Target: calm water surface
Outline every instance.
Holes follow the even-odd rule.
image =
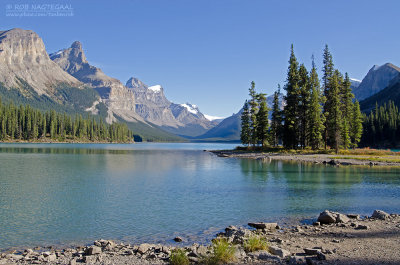
[[[231,224],[242,225],[250,221],[275,221],[284,218],[304,218],[317,216],[319,212],[325,209],[366,214],[371,214],[374,209],[382,209],[391,212],[400,212],[400,170],[384,168],[333,167],[329,166],[278,162],[265,163],[255,160],[216,157],[202,149],[230,149],[235,145],[217,144],[128,144],[124,145],[90,144],[0,144],[0,248],[58,244],[84,244],[100,238],[113,239],[131,242],[168,242],[176,235],[184,236],[190,241],[208,240],[219,230]]]

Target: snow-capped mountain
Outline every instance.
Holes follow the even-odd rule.
[[[196,136],[205,132],[216,125],[219,121],[213,121],[209,120],[204,116],[196,105],[188,103],[180,104],[172,103],[165,97],[164,88],[160,85],[149,86],[140,81],[139,79],[132,77],[127,81],[126,86],[134,94],[136,102],[135,112],[145,120],[159,126],[164,130],[183,136]]]

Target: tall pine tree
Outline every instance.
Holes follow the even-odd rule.
[[[251,137],[250,118],[250,114],[248,101],[246,100],[243,107],[243,111],[241,115],[241,133],[240,137],[242,144],[249,146],[251,141]]]
[[[257,94],[255,88],[255,83],[253,80],[251,83],[251,87],[249,88],[250,102],[249,100],[250,110],[250,129],[251,133],[250,137],[253,148],[257,143],[257,119],[256,115],[258,111],[258,107]]]
[[[359,142],[360,142],[363,131],[363,124],[362,126],[363,121],[362,114],[361,114],[359,102],[356,100],[353,105],[351,125],[350,130],[350,134],[351,144],[353,148],[357,147]],[[396,121],[396,118],[392,119]],[[394,128],[395,132],[396,128]]]
[[[303,63],[301,64],[299,68],[299,100],[298,104],[299,108],[299,142],[302,148],[305,148],[307,143],[306,142],[306,137],[308,126],[307,114],[310,104],[310,90],[309,92],[310,87],[308,83],[309,83],[309,79],[307,70]]]
[[[329,142],[333,148],[335,148],[336,153],[338,153],[341,142],[342,136],[342,127],[343,123],[342,122],[341,101],[340,92],[341,80],[342,78],[340,72],[336,69],[332,78],[331,77],[330,87],[327,98],[329,102],[329,108],[327,114],[327,118],[326,123],[328,127],[328,134]]]
[[[324,125],[325,126],[324,137],[324,145],[325,149],[326,149],[328,141],[328,135],[329,125],[327,122],[327,117],[328,117],[331,105],[330,98],[329,94],[331,89],[332,78],[334,73],[334,66],[332,56],[329,50],[328,45],[325,45],[325,48],[323,54],[323,75],[322,79],[323,83],[323,90],[325,102],[323,110],[324,116],[325,114],[325,119],[326,121]]]
[[[298,63],[294,53],[293,43],[291,46],[291,52],[289,61],[289,65],[287,75],[287,79],[284,88],[286,91],[285,101],[286,99],[286,105],[284,109],[284,128],[283,143],[285,147],[291,149],[297,149],[298,145],[298,112],[299,90],[299,80]]]
[[[325,117],[322,113],[322,105],[323,101],[320,89],[320,85],[318,76],[314,61],[314,58],[312,58],[312,68],[310,74],[309,82],[310,92],[311,90],[310,106],[307,113],[307,119],[309,125],[307,135],[308,142],[312,149],[316,149],[320,148],[321,143],[324,130]]]
[[[267,105],[266,96],[266,94],[262,93],[257,94],[257,98],[259,109],[256,115],[257,123],[257,130],[256,128],[257,136],[257,140],[261,145],[263,147],[268,144],[268,134],[269,124],[268,119],[269,109]]]
[[[275,147],[277,146],[281,137],[282,127],[282,112],[280,108],[280,85],[278,85],[278,89],[274,94],[272,110],[271,119],[270,136],[271,140],[271,144]]]

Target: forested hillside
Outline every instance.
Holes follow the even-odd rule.
[[[4,104],[0,100],[0,141],[13,141],[17,140],[30,141],[72,141],[95,142],[128,142],[133,140],[133,133],[128,128],[126,124],[118,123],[114,123],[110,125],[106,124],[101,118],[95,118],[89,115],[85,119],[79,114],[71,116],[64,113],[62,114],[53,110],[43,112],[28,105],[20,105],[18,106],[11,102]]]

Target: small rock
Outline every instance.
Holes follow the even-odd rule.
[[[267,251],[263,250],[261,251],[257,251],[250,253],[248,253],[248,257],[250,257],[254,259],[261,260],[275,260],[279,261],[281,260],[277,257],[272,255]]]
[[[133,255],[134,254],[133,250],[127,250],[126,253],[126,255]]]
[[[196,263],[200,262],[198,261],[200,260],[196,257],[188,257],[189,261]]]
[[[51,253],[47,251],[46,252],[42,252],[42,254],[44,257],[48,257]]]
[[[317,255],[318,251],[319,252],[321,251],[318,249],[306,248],[302,249],[304,250],[305,254],[310,255]]]
[[[314,221],[313,226],[320,226],[322,224],[319,222],[315,222]]]
[[[138,251],[140,254],[143,254],[149,250],[152,246],[149,244],[145,243],[140,245],[139,244]]]
[[[326,258],[325,254],[324,254],[320,251],[318,251],[317,254],[317,259],[320,260],[326,260]]]
[[[309,265],[314,265],[318,264],[318,260],[314,257],[306,257],[306,264]]]
[[[69,265],[76,265],[77,264],[76,259],[72,259],[69,261]]]
[[[341,164],[339,162],[339,161],[333,159],[328,162],[327,163],[327,164],[331,165],[335,165],[333,166]]]
[[[57,258],[55,254],[49,254],[51,255],[47,256],[47,260],[48,262],[52,262],[56,261]]]
[[[176,242],[181,242],[184,240],[182,238],[178,236],[177,238],[176,236],[173,240]]]
[[[305,264],[306,260],[305,262],[305,257],[303,256],[291,256],[289,259],[289,265]]]
[[[90,247],[86,250],[86,254],[89,255],[101,254],[102,253],[102,249],[100,247],[96,246],[92,246]]]
[[[255,222],[257,223],[248,223],[249,226],[257,229],[265,229],[270,230],[277,229],[278,225],[277,223],[271,223],[257,222],[259,223]]]
[[[288,256],[290,256],[291,253],[289,251],[282,249],[278,247],[272,246],[271,247],[270,245],[269,250],[273,255],[276,255],[282,258],[284,258]]]
[[[366,230],[370,228],[366,225],[357,225],[355,228],[355,229],[360,230]]]
[[[376,219],[385,220],[389,218],[390,216],[389,214],[381,210],[375,210],[372,215],[372,217]]]
[[[350,220],[346,215],[338,213],[336,217],[336,222],[339,223],[346,223],[350,221]]]
[[[340,241],[336,239],[333,239],[332,242],[335,243],[340,243]]]
[[[351,218],[349,219],[354,219],[359,220],[360,219],[360,215],[358,214],[347,214],[347,217]]]

